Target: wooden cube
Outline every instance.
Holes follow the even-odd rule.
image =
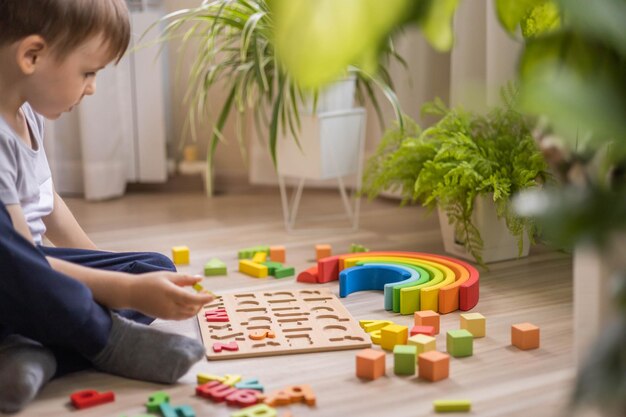
[[[512,325],[511,330],[511,344],[522,350],[527,350],[539,348],[540,344],[540,328],[530,323],[522,323],[518,324]]]
[[[416,311],[414,314],[414,325],[419,326],[432,326],[435,330],[435,335],[440,333],[440,314],[432,310],[425,310],[423,311]]]
[[[414,345],[396,345],[393,350],[394,358],[394,371],[396,375],[414,375],[416,366],[417,356],[417,347]]]
[[[433,326],[426,326],[416,325],[411,328],[410,332],[410,336],[413,336],[418,334],[422,334],[430,336],[434,336],[435,334],[435,330]]]
[[[437,351],[430,351],[419,354],[418,359],[418,375],[419,377],[433,382],[448,378],[449,374],[450,355]]]
[[[188,246],[176,246],[172,248],[172,260],[175,265],[188,265],[190,262],[190,254]]]
[[[388,350],[393,350],[395,345],[405,345],[407,341],[408,337],[408,328],[409,327],[395,324],[394,324],[381,328],[381,338],[380,345],[383,349]]]
[[[325,244],[317,244],[319,245],[315,245],[316,256],[316,260],[319,260],[323,258],[330,257],[332,254],[332,249],[331,245]]]
[[[436,350],[436,340],[434,337],[422,334],[418,334],[408,338],[407,344],[416,346],[418,355],[427,351]]]
[[[455,357],[462,357],[471,356],[473,353],[473,337],[471,333],[467,330],[463,329],[457,330],[451,330],[447,332],[447,342],[446,349],[448,353]]]
[[[385,353],[381,351],[367,348],[357,353],[356,358],[356,376],[365,379],[374,380],[384,375],[385,375]]]
[[[485,337],[486,333],[486,319],[482,314],[478,313],[464,313],[460,315],[460,328],[468,330],[472,334],[474,338],[480,338]]]
[[[276,262],[285,263],[286,261],[286,250],[284,246],[270,246],[269,251],[270,249],[270,254],[269,254],[271,262]]]

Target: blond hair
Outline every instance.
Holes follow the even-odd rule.
[[[126,51],[130,40],[130,25],[128,11],[125,0],[0,0],[0,46],[12,43],[31,35],[40,35],[50,46],[57,58],[61,59],[83,43],[95,36],[102,34],[111,59],[119,61]]]

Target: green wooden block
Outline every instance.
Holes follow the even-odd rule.
[[[171,401],[169,396],[166,392],[158,391],[153,393],[149,396],[148,401],[145,405],[148,411],[148,412],[155,413],[159,412],[161,403],[167,402]]]
[[[416,367],[416,363],[417,347],[413,345],[396,345],[393,350],[394,358],[394,370],[395,374],[400,375],[411,375],[415,374]]]
[[[471,411],[471,400],[435,400],[433,402],[434,412],[467,412]]]
[[[460,329],[458,330],[451,330],[447,332],[447,344],[446,349],[449,354],[454,357],[462,357],[471,356],[473,353],[473,338],[472,333],[465,329]]]
[[[369,252],[369,249],[365,248],[363,245],[351,243],[349,250],[350,253]]]
[[[276,278],[283,278],[293,276],[295,275],[295,271],[294,267],[281,267],[283,268],[276,269],[275,273],[272,275]]]
[[[217,258],[214,258],[205,264],[204,269],[204,276],[212,276],[227,275],[227,269],[226,264]]]
[[[282,269],[283,265],[283,264],[279,262],[267,261],[262,263],[263,265],[267,266],[268,270],[268,274],[274,276],[276,270]]]

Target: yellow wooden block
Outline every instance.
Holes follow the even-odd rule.
[[[436,350],[436,338],[423,334],[418,334],[408,338],[407,345],[413,345],[417,346],[417,355],[432,350]]]
[[[376,330],[369,332],[370,337],[373,344],[380,345],[381,341],[381,329],[377,329],[379,330]]]
[[[261,278],[268,276],[268,270],[267,266],[248,260],[239,260],[239,270],[240,272],[254,277]]]
[[[478,313],[464,313],[460,315],[460,328],[468,330],[472,334],[474,338],[480,338],[485,337],[486,333],[486,319],[482,314]]]
[[[467,412],[471,411],[471,400],[434,400],[433,405],[434,411],[439,413],[446,412]]]
[[[190,263],[190,259],[189,248],[186,246],[176,246],[172,248],[172,259],[175,265],[187,265]]]
[[[226,385],[233,386],[239,382],[241,381],[242,377],[241,375],[233,374],[226,374],[222,383]]]
[[[376,330],[382,329],[382,328],[388,326],[386,325],[395,324],[391,321],[383,320],[360,320],[359,323],[360,326],[365,332],[370,333]]]
[[[408,336],[408,328],[409,327],[395,324],[391,324],[381,329],[381,341],[380,345],[383,349],[388,350],[393,350],[394,346],[399,344],[403,345],[406,344]]]
[[[202,373],[198,373],[197,376],[197,384],[200,385],[204,384],[211,381],[217,381],[222,382],[226,379],[222,376]]]
[[[266,262],[267,258],[267,253],[265,252],[256,252],[253,257],[251,262],[260,263]]]

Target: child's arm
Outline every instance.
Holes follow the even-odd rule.
[[[55,258],[47,257],[53,268],[82,282],[90,288],[96,301],[111,309],[120,309],[129,308],[137,310],[147,315],[164,319],[180,320],[194,316],[203,306],[213,300],[214,296],[210,294],[196,294],[185,291],[182,287],[192,285],[200,281],[202,277],[197,277],[164,271],[135,275],[88,268]]]
[[[70,248],[90,249],[94,250],[98,249],[81,227],[61,197],[54,191],[54,207],[52,213],[42,219],[46,227],[46,238],[56,246]]]
[[[34,244],[34,241],[29,229],[28,224],[25,217],[21,207],[18,203],[5,206],[11,218],[14,228],[23,236],[30,242]]]

